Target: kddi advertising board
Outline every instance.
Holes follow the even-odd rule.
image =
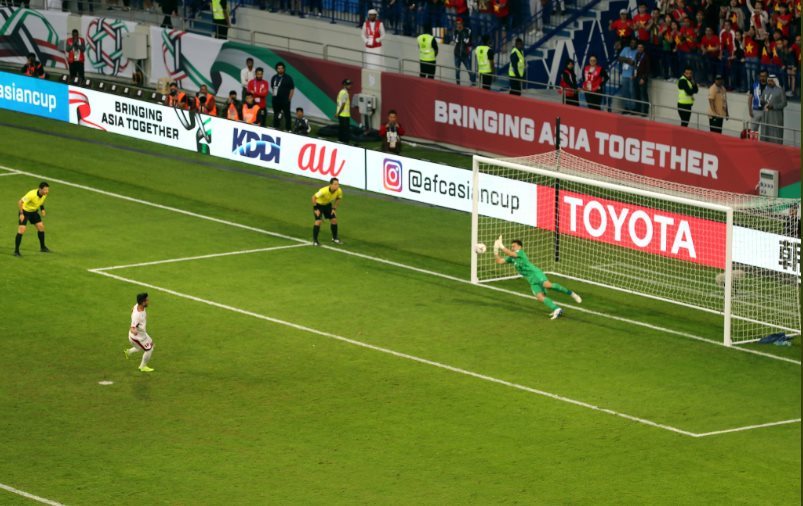
[[[456,210],[468,212],[472,210],[472,171],[374,151],[366,151],[367,177],[366,186],[367,190]],[[486,174],[480,174],[479,214],[536,227],[536,185]]]
[[[69,86],[69,117],[71,123],[174,147],[196,151],[205,151],[204,145],[208,144],[210,136],[208,132],[213,118],[156,104],[82,88]]]
[[[211,155],[297,175],[326,181],[336,176],[343,185],[365,189],[365,149],[251,125],[215,118],[212,131]]]

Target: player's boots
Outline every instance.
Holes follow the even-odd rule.
[[[563,310],[560,308],[556,308],[550,315],[550,319],[554,320],[561,316],[563,314]]]

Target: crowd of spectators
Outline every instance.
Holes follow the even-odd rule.
[[[654,4],[641,3],[634,14],[623,9],[618,19],[609,24],[617,53],[634,39],[645,45],[651,64],[650,76],[676,80],[685,67],[691,67],[696,81],[705,86],[712,85],[715,75],[723,75],[725,87],[730,90],[747,91],[757,79],[759,71],[763,69],[777,76],[788,96],[797,95],[801,60],[800,44],[801,8],[800,0],[659,0]]]

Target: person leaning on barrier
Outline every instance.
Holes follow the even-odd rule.
[[[495,70],[494,67],[494,51],[489,45],[490,37],[487,35],[482,35],[482,43],[475,48],[474,52],[477,64],[477,71],[479,75],[480,81],[483,89],[490,90]]]
[[[575,64],[573,60],[569,58],[561,75],[559,86],[559,93],[562,93],[564,98],[564,103],[568,105],[579,106],[577,78],[575,72]]]
[[[213,17],[213,21],[215,25],[215,38],[220,39],[227,39],[228,31],[230,25],[229,14],[229,5],[227,0],[211,0],[211,6]]]
[[[380,126],[379,135],[382,139],[382,151],[396,154],[400,154],[402,145],[401,144],[401,139],[405,132],[403,127],[399,124],[397,112],[391,109],[388,113],[388,121]]]
[[[195,99],[195,108],[199,113],[213,116],[217,116],[217,112],[216,99],[214,95],[208,92],[208,89],[207,85],[201,85],[198,93]]]
[[[36,60],[36,56],[35,53],[29,53],[27,56],[27,60],[26,64],[22,66],[21,73],[24,75],[31,77],[45,78],[45,73],[42,64]]]
[[[225,106],[221,112],[221,117],[231,120],[236,121],[241,121],[240,109],[240,105],[237,99],[237,93],[235,90],[231,90],[227,100]]]
[[[510,94],[512,95],[521,96],[522,80],[524,79],[525,61],[523,50],[523,40],[520,38],[516,38],[514,47],[512,49],[510,54],[509,73],[508,71],[510,86]]]
[[[691,116],[691,112],[694,102],[694,96],[699,90],[697,83],[694,80],[692,66],[687,66],[684,70],[683,74],[678,81],[677,85],[678,91],[678,102],[677,107],[682,127],[687,127]]]
[[[262,126],[265,121],[265,110],[256,103],[252,93],[248,92],[246,95],[245,100],[240,109],[240,117],[243,122],[254,125]]]
[[[436,63],[438,51],[438,45],[436,40],[431,34],[431,29],[428,25],[424,25],[424,32],[417,37],[417,41],[419,49],[420,72],[419,76],[423,78],[434,79],[436,68]]]

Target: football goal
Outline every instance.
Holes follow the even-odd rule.
[[[726,345],[751,342],[773,333],[800,334],[800,231],[798,215],[801,199],[784,199],[720,192],[653,179],[602,165],[560,150],[544,154],[499,160],[475,155],[473,161],[471,282],[487,283],[516,277],[510,264],[496,265],[492,254],[477,254],[476,244],[490,245],[502,234],[506,243],[513,239],[522,239],[531,260],[545,272],[722,316],[723,338]],[[520,208],[526,211],[512,218],[493,210],[490,187],[496,191],[507,188],[521,200]]]

